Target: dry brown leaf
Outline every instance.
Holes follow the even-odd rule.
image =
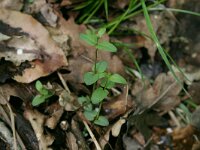
[[[178,96],[179,93],[182,89],[181,85],[176,81],[171,73],[166,74],[162,73],[163,74],[158,75],[153,85],[152,86],[149,84],[145,84],[145,86],[143,86],[142,81],[137,81],[133,89],[132,90],[132,94],[136,96],[136,100],[139,107],[144,110],[152,107],[157,110],[162,111],[168,111],[176,106],[180,103],[180,99]],[[177,73],[178,78],[181,80],[182,80],[181,75]],[[137,88],[141,89],[141,85],[143,89],[138,91]]]
[[[0,104],[5,104],[10,100],[10,96],[14,96],[19,98],[25,101],[26,102],[31,99],[34,95],[34,91],[32,90],[30,89],[32,89],[32,85],[27,85],[25,86],[21,84],[14,83],[10,83],[8,84],[4,84],[0,85]]]
[[[128,98],[128,88],[127,86],[123,89],[123,93],[120,93],[122,94],[118,96],[113,98],[107,102],[103,103],[103,109],[106,114],[107,118],[112,120],[113,119],[114,119],[119,116],[123,114],[127,111],[133,106],[133,102]]]
[[[58,19],[57,15],[54,13],[52,8],[50,4],[47,4],[43,6],[40,10],[41,13],[45,20],[50,26],[55,27],[56,27],[57,23],[57,19]]]
[[[38,13],[43,6],[46,5],[46,0],[35,0],[31,3],[25,3],[24,10],[24,12],[30,14],[34,14]]]
[[[11,0],[1,0],[0,3],[0,8],[4,8],[13,10],[17,10],[20,11],[22,9],[23,5],[23,0],[13,0],[15,1]]]
[[[45,122],[45,126],[46,126],[51,129],[55,129],[56,125],[57,126],[60,119],[64,112],[64,109],[63,108],[59,108],[59,109],[54,111],[51,115]]]
[[[151,22],[154,28],[155,33],[158,35],[160,43],[163,44],[168,45],[170,41],[169,42],[170,37],[174,34],[175,24],[176,22],[172,19],[174,19],[170,13],[168,12],[162,12],[164,13],[154,14],[150,14],[150,16]],[[141,38],[140,35],[138,39],[139,39],[137,44],[141,46],[141,47],[145,47],[148,51],[149,57],[150,55],[151,60],[154,60],[154,57],[157,49],[156,45],[152,39],[150,38],[151,36],[147,27],[145,18],[141,15],[142,16],[137,16],[134,20],[136,23],[131,26],[130,28],[137,31],[141,31],[149,37],[145,37]]]
[[[39,143],[39,146],[40,150],[50,150],[52,149],[48,147],[53,143],[54,139],[54,137],[49,134],[48,133],[44,134],[44,125],[46,117],[46,116],[42,114],[36,110],[30,109],[26,109],[24,112],[24,116],[30,123],[35,133]]]
[[[66,135],[66,140],[68,144],[69,150],[79,150],[78,143],[77,145],[77,140],[75,136],[72,132],[68,132]]]
[[[6,10],[1,8],[0,13],[0,20],[5,24],[10,26],[6,26],[14,30],[20,30],[17,32],[22,34],[20,38],[25,38],[25,41],[27,42],[22,45],[23,46],[27,43],[30,47],[26,47],[20,47],[21,45],[20,44],[16,44],[16,41],[14,42],[16,47],[12,48],[13,53],[12,57],[9,59],[11,62],[12,58],[16,58],[15,54],[16,55],[20,55],[22,59],[21,62],[25,60],[27,54],[31,54],[31,59],[30,61],[35,58],[37,58],[37,60],[30,62],[32,66],[31,68],[26,68],[23,73],[22,76],[18,75],[14,76],[14,79],[18,81],[19,82],[23,82],[28,83],[33,81],[42,76],[45,76],[51,73],[56,70],[62,66],[66,66],[67,65],[67,61],[65,56],[61,48],[59,48],[55,42],[54,42],[50,36],[48,31],[38,22],[31,16],[29,15],[14,11]],[[2,49],[1,52],[1,57],[5,57],[6,54],[4,54],[6,49]],[[23,41],[17,40],[19,42],[23,42],[24,40]],[[3,46],[7,47],[7,44]],[[36,45],[35,47],[32,45]],[[9,46],[8,49],[10,48]]]

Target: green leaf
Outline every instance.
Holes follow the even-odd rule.
[[[118,74],[114,74],[110,76],[109,81],[111,81],[117,83],[123,84],[127,84],[126,80],[120,75]]]
[[[102,38],[101,37],[105,34],[106,31],[106,28],[102,28],[98,31],[98,35],[97,33],[98,37]]]
[[[97,120],[96,120],[93,122],[97,125],[104,126],[108,126],[109,124],[109,123],[108,119],[104,116],[99,116]]]
[[[86,118],[90,121],[93,121],[97,115],[99,113],[95,111],[84,111],[84,113],[83,113]]]
[[[84,81],[86,85],[91,85],[97,81],[99,79],[97,74],[95,74],[92,72],[86,72],[84,75]]]
[[[110,52],[116,52],[117,50],[117,48],[111,43],[107,41],[105,41],[98,43],[98,45],[96,47],[97,49]]]
[[[47,89],[43,87],[39,92],[41,95],[47,95],[45,96],[50,95],[51,95],[50,91]]]
[[[80,38],[86,42],[90,45],[93,46],[97,44],[97,38],[96,34],[92,31],[90,31],[88,30],[86,34],[81,33],[80,36]]]
[[[107,73],[103,72],[104,73],[97,73],[98,77],[98,79],[100,79],[106,77]]]
[[[47,99],[54,95],[54,93],[48,90],[48,94],[42,96],[45,98],[46,99]]]
[[[38,92],[39,90],[39,92],[43,90],[43,86],[41,82],[38,80],[37,79],[35,86],[37,90]]]
[[[90,103],[87,104],[83,107],[85,111],[86,110],[91,111],[93,109],[93,105]]]
[[[111,81],[110,81],[106,78],[104,78],[101,82],[101,86],[107,89],[110,89],[114,87],[115,85],[115,83]]]
[[[101,62],[97,62],[96,65],[96,70],[98,73],[102,73],[106,70],[108,65],[106,61],[99,61]],[[94,72],[95,66],[95,64],[92,69]]]
[[[83,105],[86,101],[87,103],[87,98],[83,96],[79,97],[78,96],[78,100],[79,104]]]
[[[34,106],[37,106],[41,104],[42,103],[44,103],[46,99],[45,99],[43,95],[39,95],[35,96],[32,102],[33,107]]]
[[[100,87],[98,88],[92,93],[91,100],[93,104],[97,104],[101,102],[102,100],[106,98],[109,92],[107,90]]]

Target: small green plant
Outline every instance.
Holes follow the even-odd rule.
[[[37,81],[36,82],[35,86],[37,90],[39,93],[39,94],[34,97],[32,103],[33,106],[37,106],[40,105],[40,104],[45,102],[46,100],[52,96],[53,96],[53,92],[52,92],[49,90],[43,85],[42,84],[39,80]]]
[[[86,72],[83,77],[84,83],[89,86],[89,85],[93,85],[93,90],[91,95],[83,97],[83,96],[78,98],[79,103],[83,106],[84,111],[83,113],[86,118],[90,121],[97,125],[103,126],[107,126],[110,124],[109,123],[108,119],[104,116],[100,115],[102,103],[107,97],[109,93],[109,90],[114,87],[116,83],[121,84],[127,84],[126,80],[120,75],[115,73],[115,74],[110,73],[106,72],[108,65],[109,64],[105,61],[101,61],[97,62],[98,52],[99,51],[117,52],[117,48],[111,43],[107,41],[102,41],[101,37],[105,34],[106,30],[107,29],[103,28],[96,33],[95,31],[91,30],[87,30],[85,34],[81,34],[79,37],[90,45],[95,47],[96,49],[95,51],[96,55],[93,66],[90,72]]]

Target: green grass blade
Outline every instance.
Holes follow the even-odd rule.
[[[149,15],[147,9],[146,5],[144,1],[145,0],[141,0],[142,7],[143,9],[144,15],[148,29],[153,40],[156,45],[161,56],[168,68],[171,72],[176,80],[181,84],[181,81],[180,80],[175,73],[172,67],[171,66],[171,65],[168,58],[167,59],[167,55],[166,55],[164,50],[161,45],[154,31]]]
[[[144,80],[144,76],[139,65],[137,61],[131,52],[130,49],[126,48],[124,48],[125,52],[127,53],[129,57],[132,61],[134,65],[135,65],[141,76],[143,82]]]
[[[82,23],[85,19],[86,18],[91,14],[98,5],[98,1],[97,1],[94,3],[92,3],[86,7],[83,11],[83,14],[78,20],[79,23]],[[91,1],[93,2],[93,0]]]
[[[83,9],[88,6],[94,1],[90,0],[85,2],[84,2],[74,8],[74,10],[78,10]]]
[[[108,19],[108,0],[104,0],[104,6],[106,18],[107,21]]]
[[[99,1],[101,2],[97,1],[96,0],[96,4],[98,4],[96,7],[89,16],[85,19],[83,23],[85,24],[88,23],[88,22],[92,17],[99,9],[102,5],[104,1],[104,0]]]
[[[187,10],[178,9],[172,8],[148,8],[149,11],[159,11],[157,10],[163,11],[163,10],[175,12],[188,14],[196,16],[200,16],[200,13]]]
[[[177,82],[182,86],[182,88],[187,95],[191,98],[191,96],[183,86],[180,80],[175,73],[172,67],[171,68],[171,63],[169,61],[167,52],[163,49],[155,33],[150,19],[146,5],[144,1],[145,0],[141,0],[141,2],[145,18],[148,29],[152,38],[158,49],[158,51],[160,54],[165,63],[172,74]],[[182,70],[179,67],[177,68],[180,70]],[[180,73],[183,73],[184,77],[185,76],[183,72]],[[175,64],[177,66],[175,62],[173,61]]]

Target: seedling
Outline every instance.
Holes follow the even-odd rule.
[[[114,74],[106,72],[108,65],[109,64],[105,61],[101,61],[97,62],[98,52],[99,51],[117,52],[117,49],[113,44],[108,41],[104,41],[100,40],[105,33],[107,29],[103,28],[96,33],[95,31],[91,30],[87,30],[85,34],[80,34],[80,38],[90,45],[95,47],[96,49],[95,51],[96,55],[93,66],[90,72],[86,72],[83,77],[84,83],[89,86],[89,85],[93,85],[93,90],[91,95],[83,97],[83,96],[78,98],[79,103],[83,106],[84,111],[83,113],[86,118],[90,121],[97,125],[103,126],[107,126],[110,124],[109,123],[108,119],[104,116],[100,115],[102,103],[107,97],[109,93],[109,90],[114,87],[116,83],[121,84],[127,84],[126,80],[120,75],[116,73]]]
[[[39,93],[39,94],[35,96],[32,102],[33,107],[34,106],[37,106],[41,104],[42,103],[44,103],[47,99],[54,95],[53,94],[50,90],[49,90],[43,85],[42,84],[39,80],[37,81],[36,82],[35,86],[37,90]]]

